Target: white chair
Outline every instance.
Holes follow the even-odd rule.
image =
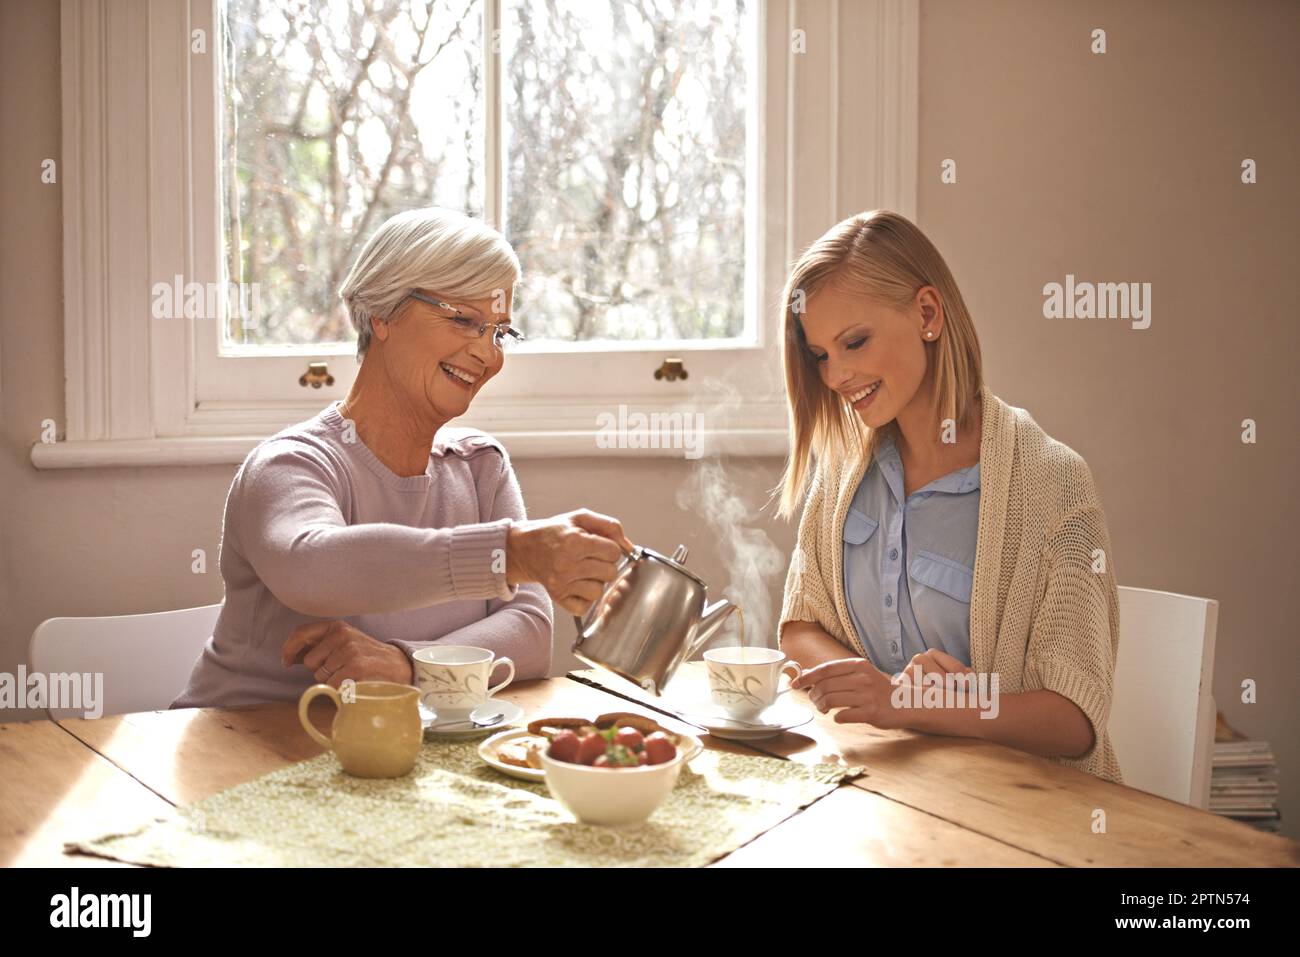
[[[212,634],[222,604],[155,613],[104,617],[54,618],[42,622],[33,633],[29,648],[29,666],[33,672],[48,674],[103,673],[102,714],[107,715],[166,709],[184,687],[206,641]],[[82,717],[85,709],[56,707],[48,708],[51,719]]]
[[[1216,716],[1212,687],[1218,607],[1216,600],[1138,588],[1119,587],[1120,633],[1111,711],[1108,727],[1125,785],[1208,811]]]

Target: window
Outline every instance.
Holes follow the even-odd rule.
[[[502,6],[500,83],[486,84],[481,1],[418,5],[396,0],[313,5],[312,15],[261,0],[223,0],[220,84],[224,261],[230,282],[259,285],[259,315],[252,324],[231,309],[225,323],[225,347],[343,344],[355,337],[334,292],[366,234],[394,212],[417,206],[441,204],[483,217],[489,200],[525,268],[514,311],[533,348],[606,340],[668,343],[704,339],[754,342],[756,315],[746,314],[745,197],[748,175],[748,100],[754,92],[752,3],[697,0],[686,3],[505,0]],[[503,118],[501,136],[485,136],[483,119],[489,95]],[[489,151],[504,170],[503,182],[487,177]]]
[[[604,340],[672,343],[681,340],[755,341],[757,318],[746,306],[746,198],[751,179],[750,100],[756,98],[754,62],[757,36],[752,0],[632,0],[628,2],[513,0],[503,8],[504,220],[506,235],[519,251],[525,277],[520,297],[522,318],[531,339],[557,344]]]
[[[299,0],[294,16],[272,0],[215,0],[220,51],[210,79],[220,118],[213,162],[220,167],[220,282],[257,284],[259,317],[231,303],[217,327],[196,330],[194,426],[221,431],[233,420],[270,422],[263,402],[279,403],[275,415],[303,418],[327,399],[344,395],[356,373],[352,331],[334,293],[368,232],[396,210],[437,202],[479,213],[505,231],[525,269],[513,310],[528,339],[479,398],[466,420],[495,432],[589,434],[587,442],[568,442],[569,453],[593,452],[598,416],[623,404],[648,413],[696,402],[700,387],[749,394],[726,411],[732,427],[767,430],[770,442],[784,426],[775,353],[768,348],[774,291],[763,288],[760,242],[769,208],[783,206],[784,184],[777,181],[760,204],[759,118],[772,94],[759,80],[760,16],[751,0],[430,0],[361,0],[327,5]],[[326,360],[334,385],[305,396],[300,381],[308,362]],[[686,379],[655,379],[655,370],[681,351]],[[208,155],[204,120],[194,137],[197,157]],[[784,109],[767,110],[781,129]]]
[[[248,323],[235,307],[226,314],[222,352],[239,356],[242,345],[272,351],[279,346],[345,346],[334,352],[354,352],[355,333],[336,292],[364,238],[390,216],[405,209],[438,204],[483,217],[485,188],[483,5],[479,0],[448,0],[427,5],[400,0],[277,3],[270,0],[219,0],[221,38],[219,64],[223,262],[228,282],[258,287],[258,316]]]
[[[526,269],[515,307],[530,341],[476,400],[468,421],[502,435],[516,455],[594,455],[598,416],[625,404],[635,411],[713,410],[718,392],[728,395],[724,414],[707,422],[725,450],[769,454],[784,452],[784,414],[775,334],[776,304],[788,262],[831,223],[855,211],[884,205],[915,216],[917,0],[799,3],[788,0],[371,0],[325,4],[311,0],[192,0],[144,5],[65,0],[62,31],[65,326],[68,415],[63,441],[32,451],[37,466],[239,461],[256,440],[344,395],[357,370],[351,331],[336,306],[336,289],[360,242],[393,210],[433,202],[477,212],[506,231]],[[225,290],[229,281],[263,286],[260,320],[229,322],[229,301],[212,313],[161,316],[151,308],[150,290],[172,280]],[[317,390],[299,385],[309,361],[326,361],[335,383]],[[668,357],[680,358],[689,379],[654,378]]]

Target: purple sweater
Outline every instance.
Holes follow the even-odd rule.
[[[517,680],[546,676],[551,663],[552,605],[540,585],[511,586],[505,581],[503,557],[509,523],[526,518],[522,496],[505,450],[491,437],[474,429],[444,428],[436,435],[426,474],[404,478],[393,473],[357,437],[333,404],[315,417],[263,441],[250,453],[234,477],[226,502],[219,562],[226,594],[214,631],[173,708],[227,706],[295,699],[316,680],[304,665],[281,666],[281,646],[296,625],[317,619],[343,619],[372,637],[402,648],[408,654],[435,642],[485,647],[514,661]]]

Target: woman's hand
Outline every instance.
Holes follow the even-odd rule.
[[[400,648],[376,639],[341,620],[307,622],[295,628],[282,646],[282,663],[285,668],[301,663],[313,672],[317,681],[338,688],[344,680],[376,680],[413,684],[414,674],[410,660]]]
[[[541,584],[559,605],[575,615],[582,615],[602,594],[605,583],[611,581],[624,551],[630,552],[634,547],[624,534],[621,525],[616,519],[583,509],[551,518],[513,523],[507,537],[507,581],[511,583],[534,582]]]
[[[813,704],[823,713],[838,708],[843,708],[833,718],[838,723],[861,722],[888,729],[905,727],[907,711],[894,708],[891,700],[894,684],[890,677],[877,669],[866,658],[842,658],[823,663],[806,671],[791,683],[793,689],[806,689]]]
[[[949,683],[946,676],[952,674],[975,674],[974,670],[947,653],[934,649],[930,649],[925,652],[914,656],[906,667],[892,679],[894,684],[922,684],[926,674],[936,674],[944,678],[943,685],[945,691]]]

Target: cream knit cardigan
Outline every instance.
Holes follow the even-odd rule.
[[[980,445],[981,491],[970,619],[971,667],[977,672],[996,672],[1001,694],[1043,689],[1055,691],[1075,703],[1090,720],[1096,737],[1092,748],[1081,757],[1051,759],[1119,783],[1120,771],[1107,731],[1119,634],[1118,598],[1113,556],[1102,506],[1089,467],[1075,451],[1048,436],[1025,410],[1009,406],[983,386],[983,416]],[[778,633],[786,621],[813,621],[860,657],[867,657],[851,620],[844,591],[842,531],[849,506],[870,459],[865,453],[850,460],[816,463],[799,527],[798,540],[787,577]]]

